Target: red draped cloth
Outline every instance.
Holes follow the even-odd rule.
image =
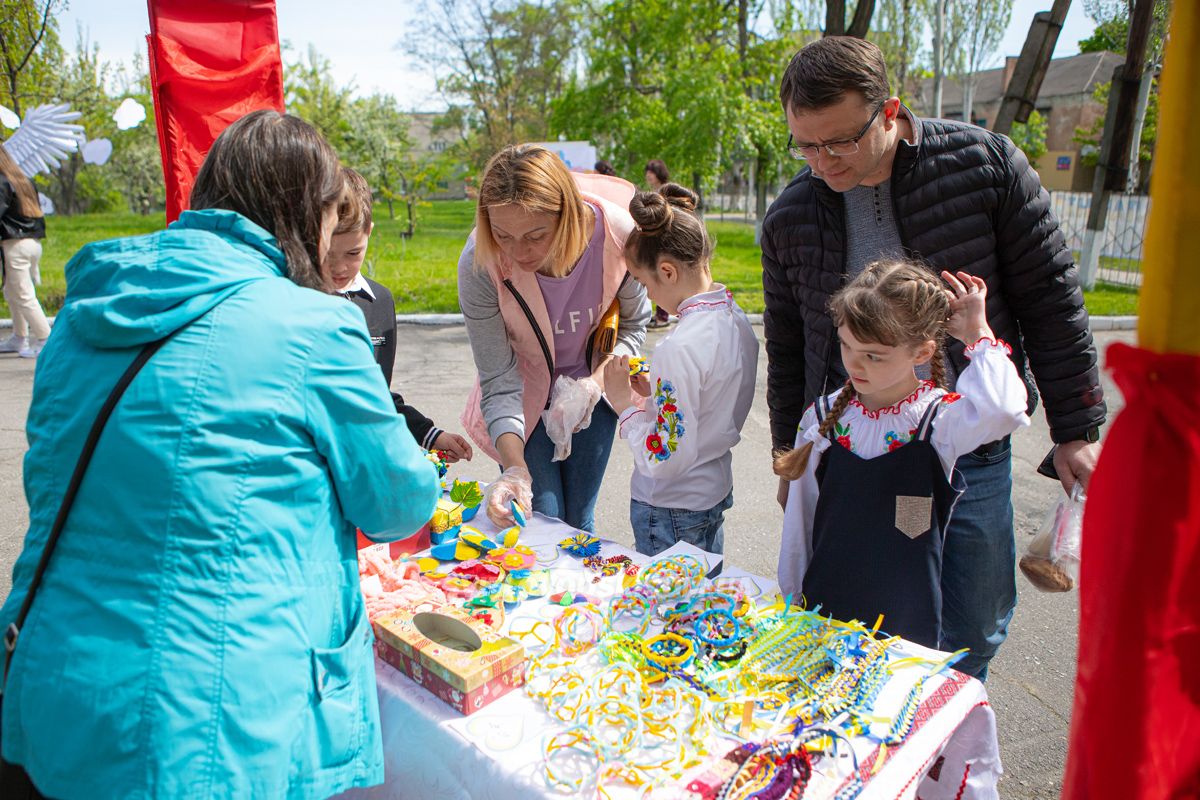
[[[217,135],[229,124],[252,110],[268,108],[283,112],[283,75],[274,0],[148,0],[151,33],[148,37],[151,80],[166,187],[167,222],[171,222],[187,207],[195,175]]]
[[[1108,349],[1108,364],[1127,404],[1113,424],[1090,484],[1083,528],[1078,668],[1064,799],[1121,798],[1125,800],[1200,797],[1200,356],[1155,353],[1119,343]]]

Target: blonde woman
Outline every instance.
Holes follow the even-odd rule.
[[[507,147],[491,158],[480,183],[476,223],[459,260],[459,295],[479,379],[462,418],[466,432],[505,472],[490,488],[487,513],[499,525],[511,520],[510,500],[587,531],[594,528],[594,507],[611,449],[617,416],[604,400],[594,405],[589,426],[574,433],[569,458],[553,463],[554,446],[540,419],[559,375],[594,382],[598,398],[602,365],[595,339],[603,315],[616,299],[619,317],[615,355],[637,355],[643,341],[651,310],[644,288],[628,275],[622,250],[634,225],[627,209],[635,191],[633,185],[616,177],[569,172],[558,156],[541,147],[522,145]]]
[[[3,294],[11,312],[13,327],[12,335],[0,341],[0,353],[16,353],[23,358],[37,358],[50,332],[50,326],[35,293],[42,248],[41,241],[45,236],[45,225],[36,190],[5,149],[0,145],[0,250],[2,254]]]

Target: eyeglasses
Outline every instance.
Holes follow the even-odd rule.
[[[793,137],[789,134],[787,148],[790,154],[794,159],[803,160],[815,158],[820,150],[824,150],[830,157],[842,157],[851,155],[857,152],[859,148],[859,142],[865,135],[876,119],[884,103],[880,103],[860,131],[855,136],[848,139],[817,145],[799,145],[794,143]]]

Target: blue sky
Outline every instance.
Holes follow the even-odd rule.
[[[280,38],[293,47],[292,59],[312,44],[332,62],[335,78],[342,84],[353,81],[361,95],[381,91],[395,95],[403,108],[414,110],[437,110],[445,107],[435,90],[433,76],[411,61],[396,46],[412,19],[417,2],[372,0],[278,0]],[[69,46],[74,43],[76,27],[81,26],[92,42],[99,45],[103,57],[111,61],[129,62],[137,51],[144,53],[148,24],[145,0],[69,0],[69,8],[59,16],[63,38]],[[1034,13],[1052,6],[1051,0],[1014,0],[1011,23],[999,48],[997,62],[1005,55],[1018,55]],[[1077,41],[1089,35],[1094,26],[1084,13],[1082,1],[1073,4],[1056,50],[1056,57],[1078,53]]]

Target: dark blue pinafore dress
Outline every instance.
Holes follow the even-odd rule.
[[[941,572],[944,537],[953,507],[966,485],[956,470],[949,481],[930,438],[934,421],[944,402],[937,400],[928,407],[909,443],[873,459],[864,459],[834,441],[816,470],[819,493],[813,526],[812,557],[802,582],[808,609],[820,606],[820,614],[840,620],[859,620],[871,628],[880,614],[884,615],[882,631],[937,649],[941,638]],[[818,419],[823,420],[829,412],[826,397],[817,402]]]

